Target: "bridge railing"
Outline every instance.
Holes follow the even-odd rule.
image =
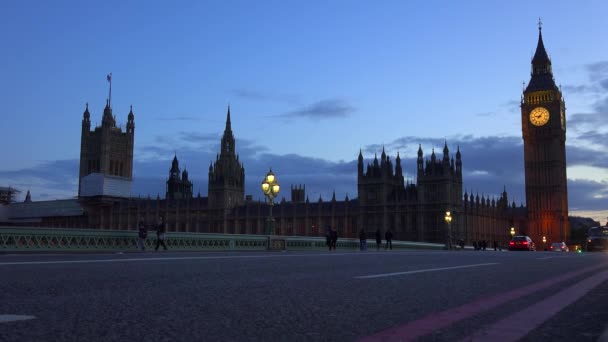
[[[138,231],[83,229],[10,227],[0,227],[0,252],[37,251],[89,251],[93,252],[110,251],[137,251]],[[278,236],[238,234],[221,234],[174,232],[168,232],[165,242],[170,250],[177,251],[261,251],[269,249],[304,250],[323,250],[328,248],[324,237]],[[393,241],[393,249],[442,249],[444,245],[431,243],[398,241]],[[359,239],[340,238],[337,243],[337,248],[342,250],[346,249],[353,250],[359,249]],[[156,232],[151,230],[145,240],[146,248],[150,249],[156,247]],[[368,249],[373,251],[376,242],[368,241]]]

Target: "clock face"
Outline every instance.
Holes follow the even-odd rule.
[[[545,125],[548,121],[550,116],[548,110],[542,107],[538,107],[533,109],[530,113],[530,121],[533,125],[537,126],[541,126]]]

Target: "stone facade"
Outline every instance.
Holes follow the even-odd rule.
[[[341,237],[357,238],[362,229],[371,239],[377,231],[392,231],[395,239],[445,243],[449,230],[453,239],[464,239],[467,244],[477,240],[497,241],[503,245],[510,239],[509,230],[513,226],[518,234],[530,234],[536,242],[541,242],[541,234],[546,234],[551,239],[567,241],[568,231],[565,147],[565,104],[560,91],[554,83],[549,61],[539,32],[538,48],[532,62],[532,78],[522,97],[522,126],[524,145],[527,208],[510,201],[505,188],[499,198],[463,192],[463,155],[458,146],[452,156],[446,140],[440,157],[433,151],[425,160],[422,146],[418,148],[415,180],[405,180],[399,153],[393,161],[384,151],[365,166],[363,155],[359,152],[357,167],[357,198],[338,200],[334,194],[330,200],[309,201],[303,185],[291,186],[291,201],[280,201],[273,210],[276,233],[286,235],[323,236],[328,226],[335,228]],[[99,197],[79,198],[85,214],[78,217],[44,217],[37,223],[41,226],[62,227],[84,227],[105,229],[134,230],[139,216],[152,223],[160,215],[165,216],[169,231],[245,234],[264,234],[265,222],[269,214],[269,205],[244,196],[245,169],[238,157],[228,108],[220,152],[209,167],[208,197],[192,197],[192,186],[185,169],[180,178],[178,160],[174,158],[167,185],[166,199]],[[91,133],[88,106],[83,118],[80,178],[92,171],[132,178],[134,121],[132,110],[129,114],[126,133],[117,128],[107,104],[101,126]],[[540,106],[547,108],[551,118],[544,127],[530,126],[531,111]],[[453,219],[449,227],[443,218],[449,210]]]
[[[96,173],[127,178],[128,180],[132,180],[133,162],[134,134],[135,127],[132,106],[129,113],[125,133],[119,126],[118,128],[108,100],[104,109],[101,126],[97,126],[92,132],[88,104],[87,102],[82,121],[79,184],[78,194],[81,195],[81,186],[82,178],[92,173]]]
[[[172,166],[169,172],[169,178],[166,183],[166,193],[165,198],[169,200],[181,199],[185,199],[192,198],[193,183],[189,180],[188,173],[186,169],[180,174],[179,162],[176,154],[172,162]]]
[[[534,241],[541,241],[544,235],[549,243],[565,241],[569,238],[570,232],[568,214],[568,205],[565,144],[566,138],[566,108],[561,89],[556,86],[553,76],[551,61],[545,49],[542,37],[540,25],[537,48],[532,61],[532,68],[531,79],[522,96],[521,103],[522,134],[524,142],[524,151],[526,190],[526,201],[528,209],[528,233]]]

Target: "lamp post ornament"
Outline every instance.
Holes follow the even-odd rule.
[[[447,225],[447,232],[446,249],[450,250],[452,249],[451,232],[451,228],[450,224],[452,220],[451,212],[447,210],[444,218]]]
[[[280,190],[280,186],[276,178],[271,169],[270,169],[261,184],[262,190],[264,194],[268,199],[270,207],[269,208],[269,216],[267,222],[267,234],[272,235],[274,234],[274,220],[272,214],[273,200],[277,197]]]

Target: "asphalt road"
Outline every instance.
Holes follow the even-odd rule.
[[[608,254],[575,253],[470,251],[338,252],[184,253],[149,253],[66,255],[0,255],[0,341],[382,341],[405,341],[415,339],[423,341],[459,341],[508,340],[545,341],[557,340],[596,341],[608,326]]]

